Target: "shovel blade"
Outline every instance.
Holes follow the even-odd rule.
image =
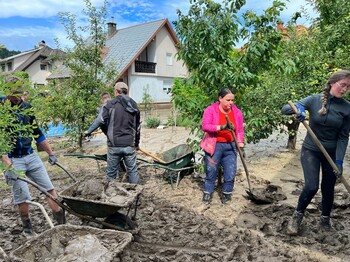
[[[250,191],[247,190],[246,192],[247,194],[248,195],[244,196],[247,200],[249,200],[257,204],[269,204],[273,203],[273,200],[271,199],[269,199],[263,196],[258,196],[254,194]]]

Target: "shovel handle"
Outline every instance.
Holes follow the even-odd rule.
[[[329,163],[332,167],[334,171],[338,174],[339,173],[339,169],[338,168],[326,150],[320,142],[319,140],[308,124],[303,119],[302,123],[305,127],[307,130],[307,131],[311,136],[315,143],[319,148],[326,158]],[[344,185],[349,193],[350,193],[350,186],[342,175],[340,178],[341,181]],[[288,103],[296,114],[298,113],[298,110],[295,105],[292,101],[288,101]]]
[[[143,149],[139,148],[139,152],[140,151],[145,154],[151,157],[161,163],[165,163],[165,161],[164,161],[151,153]]]
[[[236,148],[238,152],[242,163],[245,171],[248,183],[249,190],[251,193],[251,184],[249,172],[247,166],[242,152],[238,144],[238,143],[234,130],[230,129],[232,135],[234,139],[235,145],[236,143]],[[226,120],[228,124],[232,124],[228,116],[226,114]]]
[[[69,172],[68,171],[65,167],[64,167],[58,162],[56,162],[55,165],[59,166],[62,170],[66,172],[74,182],[77,182],[77,179]]]

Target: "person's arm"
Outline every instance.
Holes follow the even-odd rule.
[[[8,159],[8,155],[4,154],[2,156],[2,162],[5,163],[6,167],[10,166],[11,164],[11,162],[9,158]]]
[[[211,105],[205,109],[202,120],[202,129],[204,132],[213,133],[214,133],[220,130],[220,125],[217,124],[219,123],[214,123],[214,118],[215,110],[214,106],[216,105]]]
[[[102,114],[100,120],[100,127],[102,131],[106,136],[107,134],[108,127],[109,121],[109,110],[107,106],[108,106],[108,102],[105,106],[103,106],[102,110]]]
[[[87,131],[85,131],[86,136],[87,135],[89,135],[93,132],[100,127],[102,119],[103,108],[105,104],[101,106],[98,111],[98,114],[94,121],[91,125]]]
[[[140,131],[141,127],[140,118],[140,112],[139,110],[136,114],[136,121],[135,119],[136,123],[136,130],[135,143],[135,147],[137,148],[139,147],[140,139]]]

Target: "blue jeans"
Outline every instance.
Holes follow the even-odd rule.
[[[333,169],[325,157],[322,152],[312,151],[302,147],[301,154],[301,162],[304,174],[304,187],[299,197],[297,208],[297,211],[304,213],[305,210],[317,192],[319,188],[320,171],[320,167],[322,167],[322,179],[321,183],[322,203],[322,216],[330,216],[331,210],[333,206],[334,198],[334,189],[337,178],[333,171]],[[335,156],[335,152],[327,152],[334,161]]]
[[[136,152],[134,147],[129,146],[127,147],[108,147],[107,161],[106,178],[109,182],[110,181],[119,177],[119,172],[120,162],[123,157],[125,164],[128,175],[129,183],[135,184],[139,184],[139,178],[137,170],[136,157]]]
[[[217,176],[220,166],[224,167],[223,168],[224,174],[224,182],[222,186],[222,193],[227,194],[232,194],[237,168],[237,156],[236,147],[234,142],[230,143],[216,143],[216,147],[213,156],[205,152],[205,156],[206,176],[204,186],[204,193],[213,193],[215,188],[215,184]]]

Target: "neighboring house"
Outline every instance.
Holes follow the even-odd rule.
[[[178,50],[177,45],[179,41],[168,19],[157,20],[121,29],[117,29],[116,23],[112,22],[108,23],[108,32],[106,44],[104,51],[104,64],[116,64],[118,75],[114,81],[122,81],[128,84],[129,88],[129,95],[138,103],[142,102],[143,95],[146,89],[154,103],[169,103],[171,98],[168,92],[171,88],[175,77],[183,78],[187,77],[188,71],[182,61],[177,61],[176,56]],[[69,77],[69,71],[66,67],[62,66],[47,79],[65,78]]]
[[[43,40],[33,49],[28,51],[22,52],[16,55],[6,58],[0,60],[0,73],[4,75],[9,74],[16,72],[23,71],[28,73],[30,80],[34,85],[34,86],[45,85],[47,84],[47,78],[56,67],[62,65],[64,56],[65,53],[57,49],[53,49],[47,46]]]

